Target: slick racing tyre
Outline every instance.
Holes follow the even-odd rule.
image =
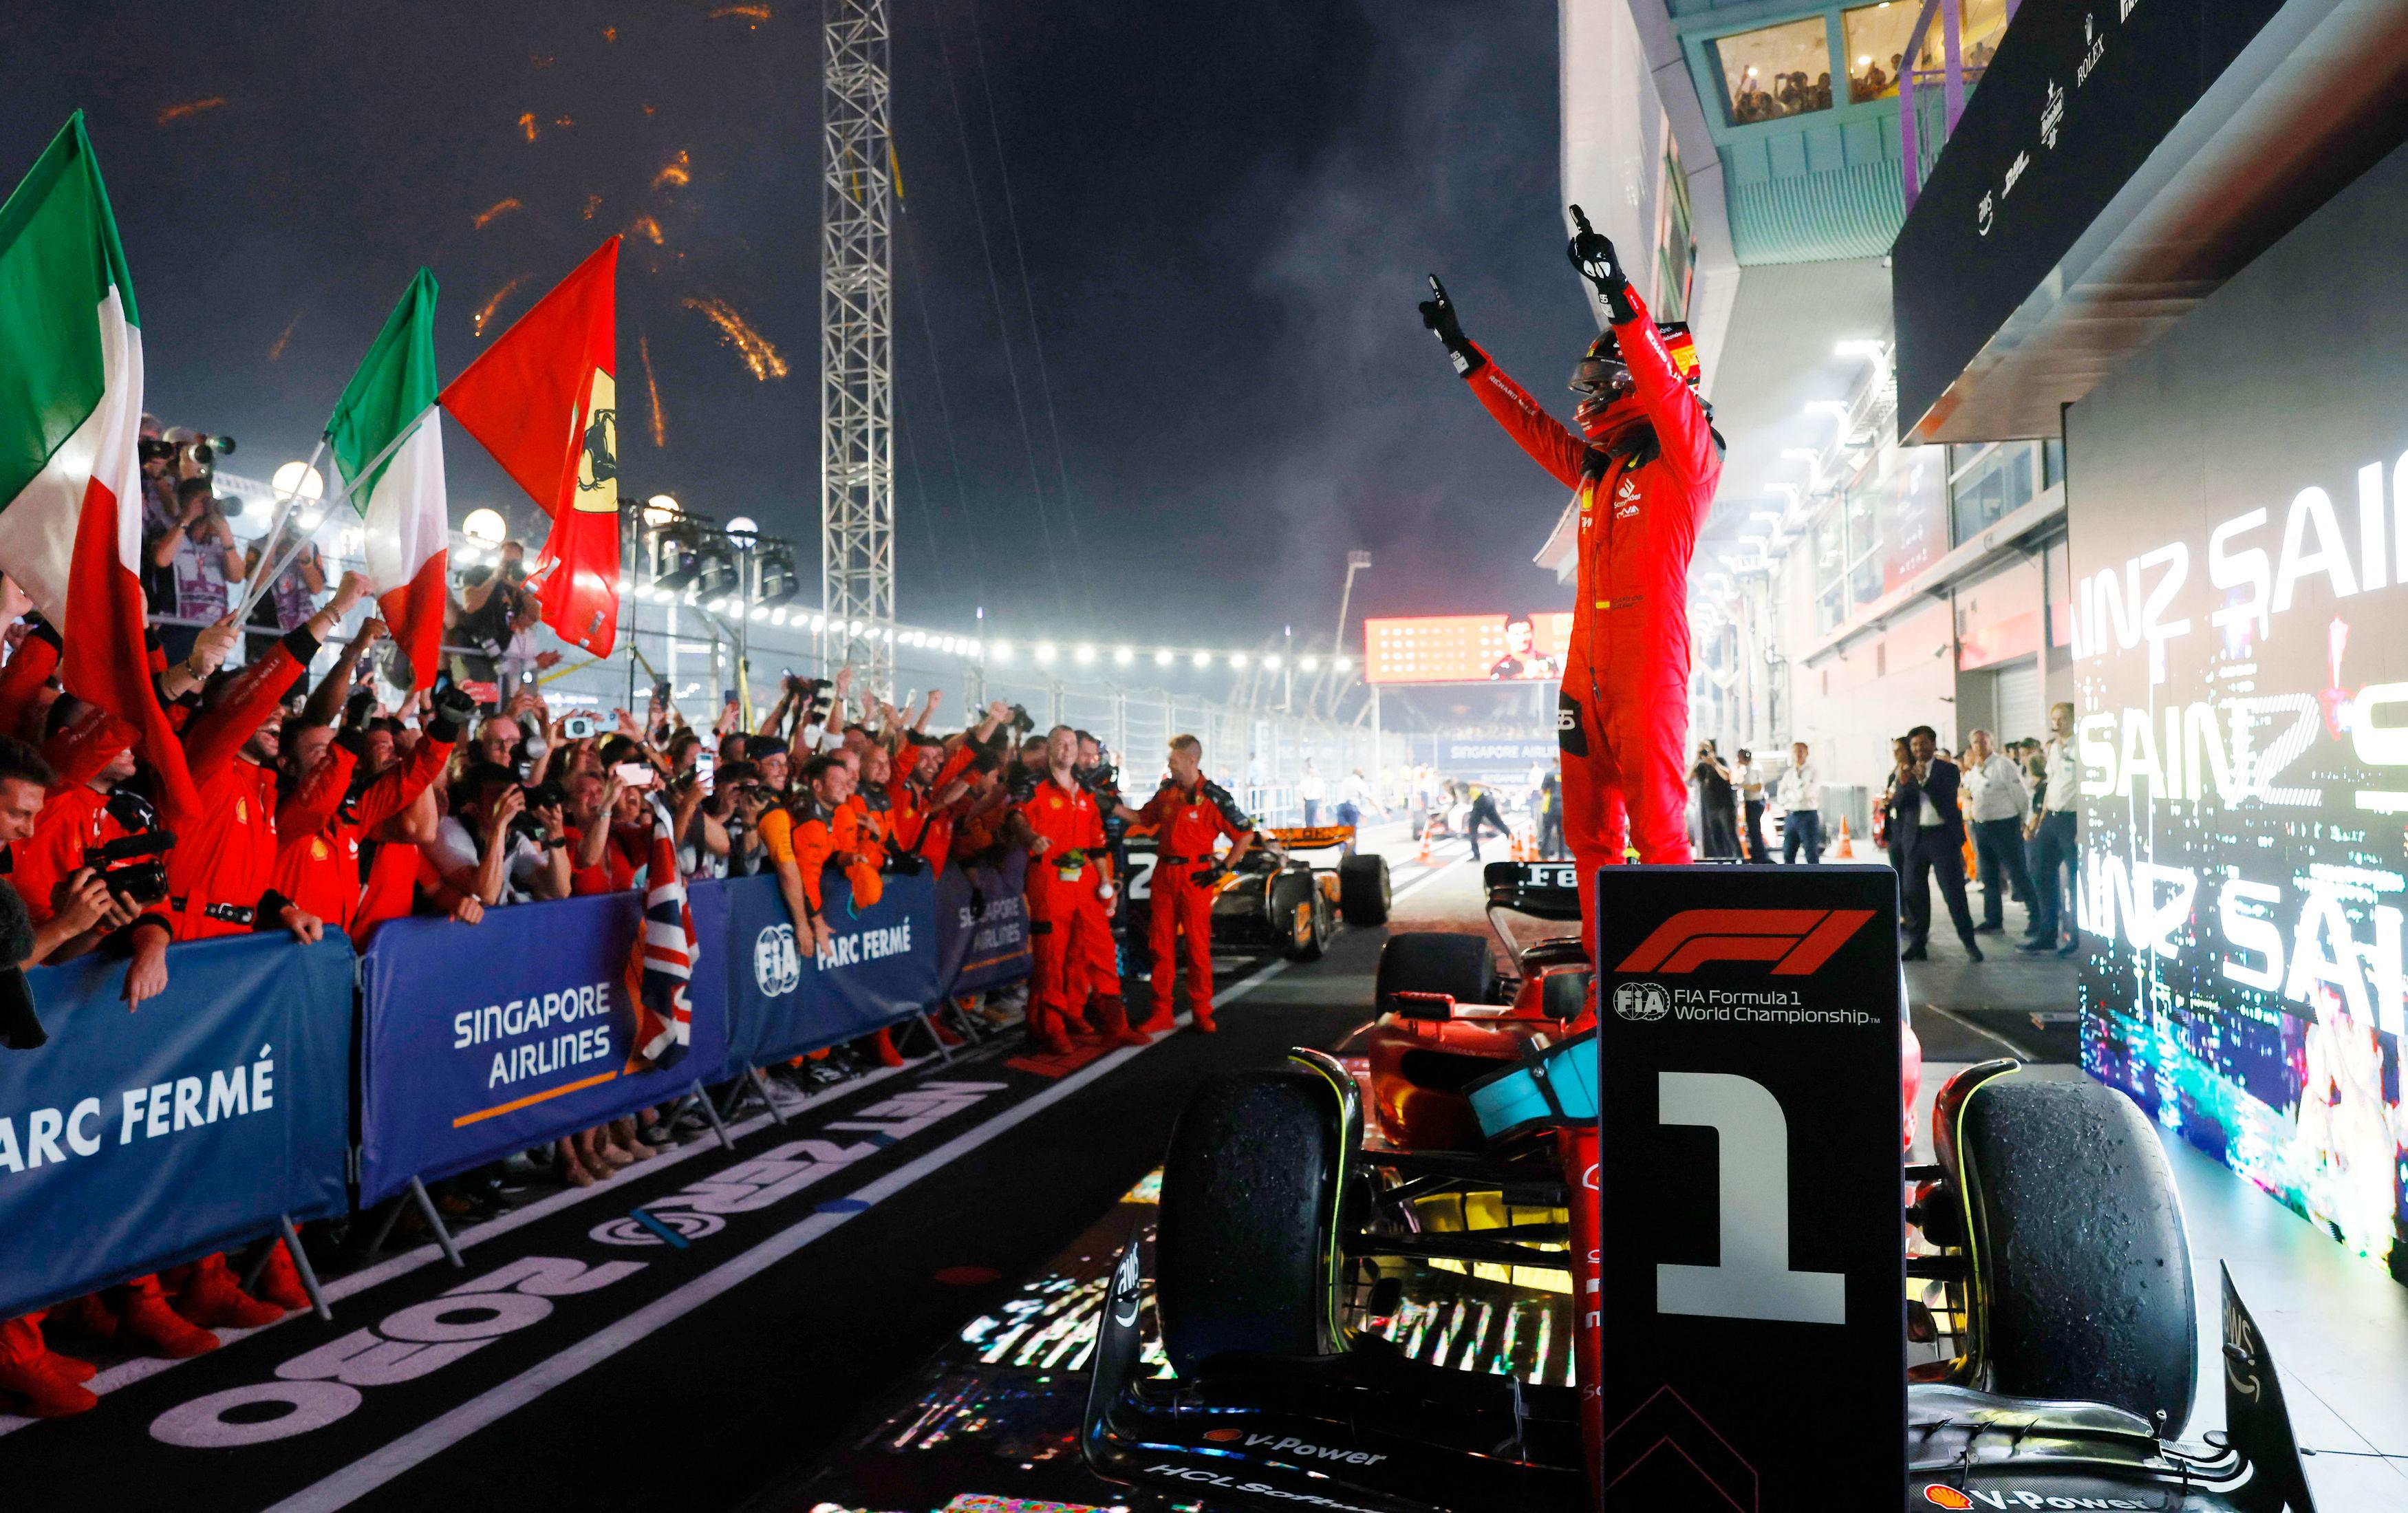
[[[1375,983],[1375,1006],[1381,1013],[1394,1010],[1393,995],[1399,991],[1444,993],[1461,1004],[1484,1004],[1494,1001],[1498,979],[1495,962],[1484,937],[1426,930],[1394,933],[1383,945]]]
[[[1322,958],[1327,936],[1324,922],[1326,911],[1313,877],[1310,873],[1291,872],[1281,874],[1272,881],[1268,897],[1268,922],[1283,944],[1283,954],[1292,961],[1312,961]]]
[[[1383,856],[1357,855],[1344,857],[1338,867],[1340,915],[1350,928],[1364,929],[1386,924],[1391,901],[1390,875]]]
[[[1341,1117],[1328,1086],[1309,1070],[1287,1068],[1221,1074],[1200,1084],[1177,1119],[1164,1166],[1156,1247],[1157,1305],[1165,1347],[1177,1373],[1187,1377],[1213,1356],[1233,1350],[1300,1357],[1326,1354],[1338,1348],[1337,1209],[1348,1152],[1341,1150]]]
[[[2147,1418],[2164,1412],[2169,1434],[2179,1434],[2188,1417],[2197,1369],[2193,1282],[2182,1215],[2166,1157],[2144,1116],[2123,1095],[2089,1080],[2057,1082],[2011,1074],[1984,1082],[1969,1095],[1959,1116],[1955,1146],[1972,1222],[1977,1349],[1988,1363],[1992,1390],[2012,1395],[2104,1402]]]

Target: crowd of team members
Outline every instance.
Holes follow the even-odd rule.
[[[480,704],[471,676],[384,704],[368,668],[386,629],[371,613],[360,619],[313,685],[306,674],[366,596],[359,579],[346,574],[321,606],[229,668],[245,629],[231,612],[169,645],[153,631],[150,668],[200,804],[189,814],[164,815],[158,774],[136,756],[130,727],[59,686],[59,636],[0,578],[9,656],[0,668],[0,829],[9,876],[0,890],[0,1045],[34,1051],[46,1037],[21,970],[96,953],[126,963],[120,995],[132,1012],[167,989],[171,942],[279,931],[308,943],[337,928],[364,948],[385,921],[418,914],[474,926],[495,906],[637,888],[671,857],[683,878],[774,874],[800,941],[827,944],[832,877],[867,907],[893,875],[1025,850],[1034,956],[1024,1021],[1034,1048],[1059,1054],[1082,1040],[1127,1044],[1171,1026],[1170,963],[1184,928],[1195,1028],[1211,1030],[1209,898],[1212,881],[1252,840],[1230,795],[1202,779],[1192,737],[1173,742],[1165,784],[1141,811],[1125,804],[1096,739],[1065,727],[1036,735],[1025,713],[995,703],[965,729],[934,736],[940,694],[903,710],[854,687],[848,669],[827,682],[787,676],[774,706],[749,728],[732,701],[705,723],[690,723],[659,684],[643,717],[551,710],[533,679],[506,684],[507,700]],[[246,1286],[222,1254],[0,1325],[0,1407],[56,1416],[93,1407],[90,1363],[50,1349],[46,1327],[172,1359],[214,1349],[218,1330],[258,1327],[308,1303],[291,1255],[277,1242]],[[456,1218],[499,1212],[540,1172],[586,1187],[707,1126],[696,1110],[669,1126],[648,1111],[437,1186],[438,1206]],[[1153,913],[1157,987],[1151,1021],[1134,1026],[1123,1000],[1111,917],[1117,889],[1109,835],[1142,819],[1165,837]],[[747,1093],[785,1099],[902,1055],[885,1032],[780,1068]],[[939,1004],[924,1031],[953,1039],[991,1035],[1013,1021],[1018,994],[1001,992]]]

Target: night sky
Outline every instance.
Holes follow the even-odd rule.
[[[1144,6],[1122,0],[892,0],[895,124],[905,199],[896,238],[899,603],[906,620],[966,628],[973,605],[1019,633],[1251,645],[1292,620],[1327,635],[1349,547],[1375,554],[1354,598],[1358,615],[1556,607],[1566,593],[1527,563],[1565,498],[1480,412],[1414,315],[1426,269],[1444,277],[1470,332],[1546,398],[1592,332],[1560,245],[1554,0]],[[819,8],[814,5],[513,3],[126,4],[17,8],[0,105],[0,179],[13,182],[73,108],[87,111],[140,298],[152,412],[239,439],[229,468],[257,477],[307,452],[344,380],[421,262],[442,281],[438,363],[448,379],[607,234],[624,232],[619,373],[623,487],[817,542]],[[446,437],[454,519],[491,503],[531,529],[534,512],[456,426]],[[655,446],[645,354],[662,421]]]

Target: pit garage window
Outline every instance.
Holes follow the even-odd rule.
[[[1817,16],[1716,38],[1713,46],[1726,86],[1727,120],[1735,126],[1828,109],[1833,106],[1827,17]]]
[[[2047,482],[2035,483],[2041,468],[2042,447],[2026,440],[1951,448],[1953,472],[1950,488],[1954,540],[1957,544],[1972,540],[2003,516],[2029,503]]]
[[[1906,50],[1921,7],[1910,0],[1890,0],[1886,3],[1856,7],[1842,12],[1848,99],[1851,104],[1895,98]],[[1968,80],[1976,79],[1988,63],[2007,24],[2007,0],[1959,0],[1960,58]],[[1945,64],[1942,18],[1935,14],[1914,63],[1920,89],[1928,73],[1935,83]]]

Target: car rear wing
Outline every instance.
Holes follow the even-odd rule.
[[[1581,919],[1577,865],[1570,862],[1534,863],[1499,861],[1487,864],[1483,871],[1489,910],[1503,910],[1547,921],[1570,922]]]
[[[1314,850],[1353,844],[1356,835],[1355,827],[1343,825],[1268,829],[1258,832],[1268,841],[1288,850]]]

